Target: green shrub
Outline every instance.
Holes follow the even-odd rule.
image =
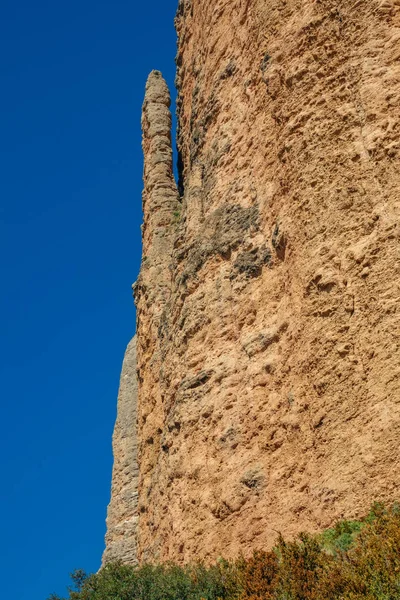
[[[334,528],[327,530],[321,534],[320,539],[322,547],[327,553],[335,555],[340,552],[347,551],[354,543],[358,534],[364,525],[365,523],[358,521],[339,521]]]
[[[200,563],[181,567],[171,563],[160,565],[145,565],[134,567],[116,563],[108,565],[95,574],[87,576],[84,571],[78,570],[71,575],[73,585],[68,591],[68,600],[362,600],[400,600],[400,510],[398,505],[386,510],[383,505],[375,504],[368,515],[360,521],[341,521],[335,527],[315,536],[301,534],[293,541],[287,541],[280,536],[276,547],[270,552],[256,551],[248,560],[242,557],[235,561],[220,560],[210,567]],[[64,600],[53,594],[48,600]]]
[[[232,574],[236,568],[233,563],[226,561],[221,561],[216,565],[209,567],[199,564],[183,567],[170,563],[163,565],[154,565],[146,564],[140,567],[134,567],[117,563],[107,565],[96,574],[90,575],[77,585],[75,574],[71,575],[75,589],[69,588],[69,600],[176,600],[210,600],[227,598],[227,592],[238,588]],[[53,594],[48,600],[63,600]]]

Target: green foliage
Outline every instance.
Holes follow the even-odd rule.
[[[280,536],[278,545],[279,567],[279,575],[276,587],[276,597],[288,600],[301,600],[312,597],[311,594],[317,585],[324,567],[325,556],[317,539],[306,534],[300,534],[299,538],[293,542],[287,542]]]
[[[180,204],[173,212],[173,218],[172,222],[175,224],[178,224],[181,220],[182,212],[181,214],[182,208]]]
[[[88,576],[87,575],[85,571],[81,569],[77,569],[71,573],[70,577],[74,585],[76,591],[80,592]]]
[[[321,534],[320,539],[322,547],[328,553],[335,555],[338,553],[347,551],[354,543],[358,534],[361,530],[365,523],[361,521],[348,521],[344,520],[337,523],[334,528],[327,530]]]
[[[222,561],[216,565],[207,567],[202,564],[180,567],[171,563],[163,565],[152,565],[146,564],[140,567],[134,567],[117,563],[109,564],[97,573],[78,581],[72,576],[75,586],[75,590],[70,588],[68,600],[193,600],[210,600],[227,598],[227,591],[234,588],[230,581],[234,570],[234,565],[226,561]],[[53,595],[48,600],[65,600]]]
[[[397,505],[388,511],[381,505],[375,505],[365,521],[365,525],[360,531],[355,544],[332,565],[329,585],[326,586],[328,590],[341,591],[345,600],[355,600],[359,598],[365,598],[371,600],[393,600],[400,599],[400,517]],[[330,599],[338,596],[329,595]]]
[[[276,547],[270,552],[256,551],[248,560],[242,557],[235,561],[220,560],[210,567],[200,563],[181,567],[171,563],[163,565],[147,565],[133,567],[117,563],[108,565],[96,574],[88,576],[81,570],[75,571],[71,576],[73,587],[69,589],[68,600],[362,600],[400,600],[400,508],[396,504],[390,509],[375,503],[368,515],[360,521],[341,521],[334,527],[317,536],[302,534],[293,541],[287,541],[280,536]],[[48,600],[67,600],[52,594]]]

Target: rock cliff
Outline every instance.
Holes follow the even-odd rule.
[[[177,14],[178,52],[177,56],[179,183],[175,184],[172,167],[170,95],[160,73],[153,71],[148,80],[143,111],[144,187],[143,261],[136,286],[138,403],[136,425],[134,417],[134,391],[126,423],[129,441],[122,436],[118,420],[114,442],[115,462],[106,559],[116,556],[133,561],[210,559],[273,544],[277,529],[286,535],[328,527],[337,517],[354,517],[365,511],[373,500],[398,500],[400,423],[400,224],[400,0],[180,0]],[[123,500],[125,485],[130,499],[138,492],[138,503]],[[135,441],[138,445],[138,484],[136,478]]]

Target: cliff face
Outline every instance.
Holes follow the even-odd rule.
[[[277,529],[286,535],[329,526],[339,516],[353,517],[366,510],[372,501],[398,499],[400,422],[399,228],[400,0],[182,0],[177,13],[178,50],[177,63],[180,169],[180,199],[173,179],[170,134],[169,93],[159,73],[153,72],[148,81],[143,116],[145,166],[143,262],[136,288],[139,395],[137,430],[139,464],[137,552],[139,560],[216,558],[273,544]]]

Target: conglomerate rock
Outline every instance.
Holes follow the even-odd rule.
[[[118,399],[117,417],[113,435],[113,443],[114,463],[112,477],[112,497],[108,508],[107,519],[106,549],[103,555],[103,564],[117,560],[121,560],[129,564],[136,564],[137,544],[137,530],[138,516],[137,511],[138,499],[137,488],[138,474],[136,425],[137,407],[136,336],[129,343],[125,353],[121,375]]]
[[[179,199],[173,179],[170,134],[169,94],[159,73],[153,73],[148,82],[143,116],[145,165],[143,263],[136,288],[139,395],[137,440],[139,461],[138,560],[209,560],[273,545],[277,529],[287,536],[328,527],[338,517],[354,518],[367,510],[373,500],[398,500],[400,427],[400,168],[400,0],[180,0],[176,21],[178,35],[177,78],[178,93]]]

